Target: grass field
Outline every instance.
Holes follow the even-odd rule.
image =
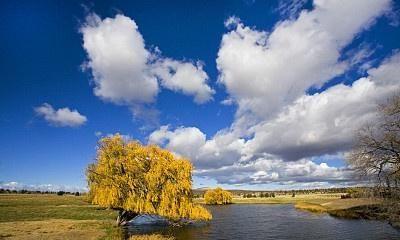
[[[0,239],[73,239],[77,240],[84,239],[121,239],[123,235],[120,229],[115,226],[116,212],[87,203],[84,197],[80,196],[65,196],[34,194],[0,194]],[[295,204],[296,208],[317,212],[326,212],[330,210],[345,209],[357,206],[377,203],[372,200],[366,199],[340,199],[340,194],[300,194],[293,197],[290,195],[279,195],[274,198],[234,198],[232,203],[247,204]],[[134,236],[132,239],[154,240],[169,239],[159,235],[150,235],[146,236]],[[194,199],[199,203],[204,203],[204,199]]]
[[[341,210],[344,218],[346,214],[346,211],[342,211],[343,210],[351,209],[356,207],[373,205],[381,203],[381,201],[376,199],[362,198],[358,198],[354,199],[336,199],[325,202],[319,202],[321,203],[313,202],[306,202],[308,201],[297,202],[295,205],[296,208],[301,210],[305,210],[313,212],[324,213],[333,213]]]
[[[116,216],[114,211],[108,210],[89,204],[85,201],[83,196],[74,196],[68,195],[60,196],[54,195],[18,194],[14,195],[2,194],[0,197],[0,222],[20,221],[29,220],[64,219],[81,220],[106,220],[115,219]]]
[[[0,194],[0,239],[98,239],[119,239],[122,234],[118,228],[113,225],[117,214],[113,211],[98,207],[87,203],[82,196],[68,196],[24,194]]]

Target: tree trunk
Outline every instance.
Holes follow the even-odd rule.
[[[128,224],[126,223],[135,217],[139,215],[139,214],[130,211],[122,210],[124,209],[119,209],[117,218],[116,222],[118,226],[122,226]]]

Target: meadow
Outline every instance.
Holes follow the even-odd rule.
[[[69,195],[59,196],[52,194],[0,194],[0,239],[98,239],[118,239],[122,234],[118,228],[114,226],[116,215],[114,211],[98,207],[90,204],[85,201],[84,196],[73,196]]]
[[[85,196],[76,196],[68,195],[60,196],[53,194],[0,194],[0,239],[108,239],[119,239],[123,238],[123,233],[115,224],[116,212],[111,210],[92,205],[85,201]],[[290,195],[279,195],[274,198],[249,198],[233,197],[233,203],[240,204],[295,204],[296,208],[318,212],[326,212],[327,210],[344,209],[362,205],[371,204],[375,203],[374,200],[362,199],[340,199],[340,194],[300,194],[293,197]],[[153,235],[155,236],[136,236],[131,239],[165,239],[161,236]],[[199,203],[203,203],[205,199],[199,198],[194,200]]]

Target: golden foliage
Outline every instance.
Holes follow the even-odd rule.
[[[100,140],[97,152],[96,163],[88,165],[87,172],[87,176],[90,200],[95,204],[106,207],[118,209],[122,209],[139,214],[157,214],[168,218],[172,220],[178,220],[184,218],[196,220],[209,220],[213,217],[206,209],[193,203],[192,200],[192,164],[186,159],[182,158],[178,158],[168,151],[160,148],[154,145],[146,146],[142,146],[138,141],[126,141],[118,134],[111,137],[106,137]]]
[[[218,187],[214,190],[207,190],[204,196],[206,204],[215,205],[219,205],[228,204],[232,203],[232,193],[223,189],[219,187]]]

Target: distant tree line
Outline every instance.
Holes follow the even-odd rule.
[[[248,193],[250,194],[245,194],[244,193],[243,198],[256,198],[257,196],[258,195],[254,194]]]
[[[346,193],[351,190],[349,189],[355,189],[353,188],[348,187],[346,188],[337,188],[315,189],[306,189],[290,190],[286,190],[264,191],[260,191],[238,190],[231,190],[232,193],[236,196],[241,196],[245,198],[252,198],[259,197],[264,198],[286,195],[294,196],[298,195],[315,194],[331,194]],[[367,188],[365,187],[359,187],[362,188]]]
[[[19,190],[3,189],[1,187],[0,192],[0,194],[56,194],[60,196],[65,195],[71,195],[78,196],[86,194],[86,193],[79,192],[61,191],[47,191],[33,190],[29,190],[23,189]]]
[[[259,194],[258,195],[249,193],[250,194],[245,194],[244,193],[243,198],[257,198],[255,197],[264,198],[271,198],[269,197],[273,198],[275,197],[275,193],[273,192],[262,192]]]
[[[377,196],[380,194],[375,188],[371,187],[348,187],[344,188],[327,188],[309,189],[287,190],[263,191],[241,190],[229,190],[233,195],[237,197],[250,198],[266,198],[287,195],[294,197],[297,195],[318,194],[341,194],[344,196],[341,198],[353,198],[370,197]],[[201,198],[204,196],[205,190],[195,189],[193,191],[193,198]]]

